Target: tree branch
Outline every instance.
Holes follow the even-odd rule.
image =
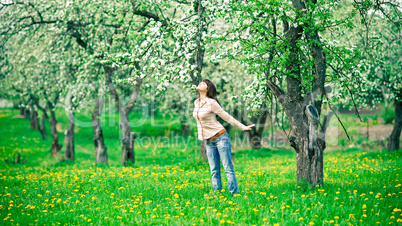
[[[132,10],[133,8],[133,14],[148,18],[157,21],[161,22],[163,26],[168,26],[168,24],[165,20],[161,20],[159,16],[150,12],[142,10],[139,10],[137,9],[135,0],[131,0]]]
[[[363,122],[361,118],[358,110],[357,105],[354,100],[352,91],[349,88],[347,84],[346,87],[348,89],[349,93],[351,96],[352,101],[354,105],[357,115],[361,122]],[[328,64],[335,72],[336,73],[340,76],[341,75],[339,71],[334,68],[331,64]]]
[[[327,94],[325,94],[325,96],[328,102],[328,105],[331,110],[335,115],[340,123],[346,134],[350,142],[350,140],[351,140],[345,127],[340,119],[336,113],[333,109],[328,98]]]

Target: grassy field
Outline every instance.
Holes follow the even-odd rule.
[[[117,124],[118,118],[115,114],[116,123],[103,126],[110,162],[109,166],[95,166],[94,161],[92,134],[92,128],[76,127],[76,162],[61,162],[50,156],[50,130],[48,125],[48,140],[42,141],[39,132],[29,129],[29,120],[13,117],[20,112],[9,109],[1,109],[0,116],[0,225],[57,225],[61,224],[84,225],[130,225],[134,224],[153,225],[214,225],[218,224],[253,225],[377,225],[402,224],[401,151],[372,150],[359,148],[346,148],[324,153],[324,186],[313,189],[304,189],[296,186],[296,156],[292,150],[237,150],[235,154],[235,170],[241,194],[231,197],[226,189],[227,181],[222,169],[224,192],[212,192],[211,179],[208,163],[198,162],[197,147],[198,143],[192,136],[172,145],[152,145],[152,138],[180,133],[180,125],[176,124],[170,126],[155,128],[147,121],[144,126],[136,130],[141,137],[149,136],[148,140],[136,145],[136,164],[122,169],[120,162],[119,134]],[[7,163],[3,160],[12,160],[19,153],[27,161],[23,164]],[[67,128],[67,119],[62,112],[58,112],[62,128]],[[78,114],[77,118],[83,121],[89,120],[84,116]],[[64,135],[60,133],[60,143]],[[232,136],[237,131],[230,131]]]

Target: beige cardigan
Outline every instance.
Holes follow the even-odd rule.
[[[229,114],[224,110],[222,108],[217,101],[211,98],[206,98],[206,100],[201,103],[199,108],[198,99],[194,101],[195,108],[194,106],[193,117],[197,120],[198,140],[208,139],[215,135],[218,132],[225,128],[216,120],[216,115],[220,116],[224,120],[230,124],[242,130],[247,129],[247,126],[238,121]]]

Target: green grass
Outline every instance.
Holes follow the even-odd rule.
[[[154,147],[151,142],[142,145],[136,144],[136,162],[132,167],[121,168],[117,120],[115,125],[104,124],[103,126],[110,162],[109,166],[95,166],[91,128],[78,127],[76,135],[76,162],[59,162],[50,155],[50,137],[45,141],[41,140],[39,132],[29,129],[29,120],[12,117],[19,114],[17,110],[1,109],[0,114],[0,224],[9,225],[50,225],[57,224],[90,225],[129,225],[133,224],[154,225],[209,225],[224,224],[247,225],[304,225],[312,223],[316,225],[376,225],[401,224],[402,219],[401,182],[401,150],[389,153],[385,150],[366,150],[359,148],[342,149],[324,153],[324,187],[312,189],[302,189],[296,185],[296,154],[289,150],[240,150],[235,153],[235,170],[241,194],[233,198],[228,194],[226,178],[222,170],[224,191],[220,193],[212,192],[209,164],[198,161],[197,142],[190,135],[188,147],[182,142],[175,146]],[[179,133],[180,125],[173,125],[169,128],[150,128],[150,122],[146,122],[143,127],[136,130],[143,137],[150,135],[155,139],[168,133]],[[5,163],[5,159],[14,159],[17,152],[27,161],[23,164]],[[57,111],[63,130],[67,125],[67,120],[61,111]],[[77,115],[78,118],[88,120],[84,115]],[[63,140],[63,133],[59,133],[61,143]]]

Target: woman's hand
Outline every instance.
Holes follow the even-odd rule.
[[[255,124],[254,124],[247,126],[247,129],[242,130],[244,131],[250,130],[252,129],[250,128],[255,126]]]

